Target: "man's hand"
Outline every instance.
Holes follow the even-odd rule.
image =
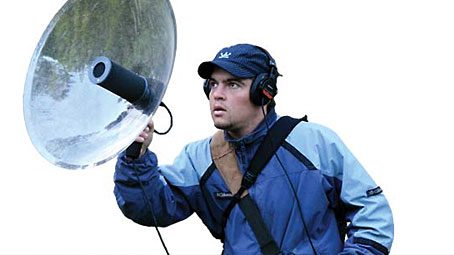
[[[145,128],[139,135],[135,140],[137,142],[142,143],[142,145],[140,155],[141,156],[145,153],[148,147],[152,141],[153,137],[154,128],[154,124],[152,120],[150,120],[150,121]]]

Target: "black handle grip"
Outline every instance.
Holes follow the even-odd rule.
[[[138,142],[134,141],[126,150],[126,156],[129,158],[133,159],[137,159],[140,155],[141,150],[142,146],[143,143]]]

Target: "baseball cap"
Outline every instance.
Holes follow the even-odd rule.
[[[223,69],[232,75],[239,78],[252,78],[262,73],[268,73],[272,62],[274,66],[274,59],[263,49],[257,46],[249,44],[238,44],[221,49],[212,61],[207,61],[200,64],[198,68],[198,73],[201,78],[205,79],[209,79],[212,73],[216,67]]]

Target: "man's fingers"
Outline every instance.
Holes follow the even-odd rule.
[[[135,140],[137,142],[143,143],[150,135],[149,134],[149,130],[144,130],[144,132],[143,130]]]
[[[151,142],[151,141],[153,134],[154,129],[154,125],[153,121],[150,121],[144,129],[135,140],[136,142],[143,143],[147,143],[143,145],[142,151],[148,147]],[[142,153],[143,155],[143,152]]]

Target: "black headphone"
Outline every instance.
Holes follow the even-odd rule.
[[[250,91],[250,99],[254,104],[258,106],[262,106],[267,104],[276,96],[278,91],[277,86],[277,77],[281,75],[278,73],[277,68],[275,62],[269,53],[264,49],[258,46],[254,46],[256,47],[266,54],[269,62],[270,69],[268,73],[262,73],[257,75],[254,79],[251,86]],[[204,82],[203,89],[208,99],[211,88],[209,78]]]

